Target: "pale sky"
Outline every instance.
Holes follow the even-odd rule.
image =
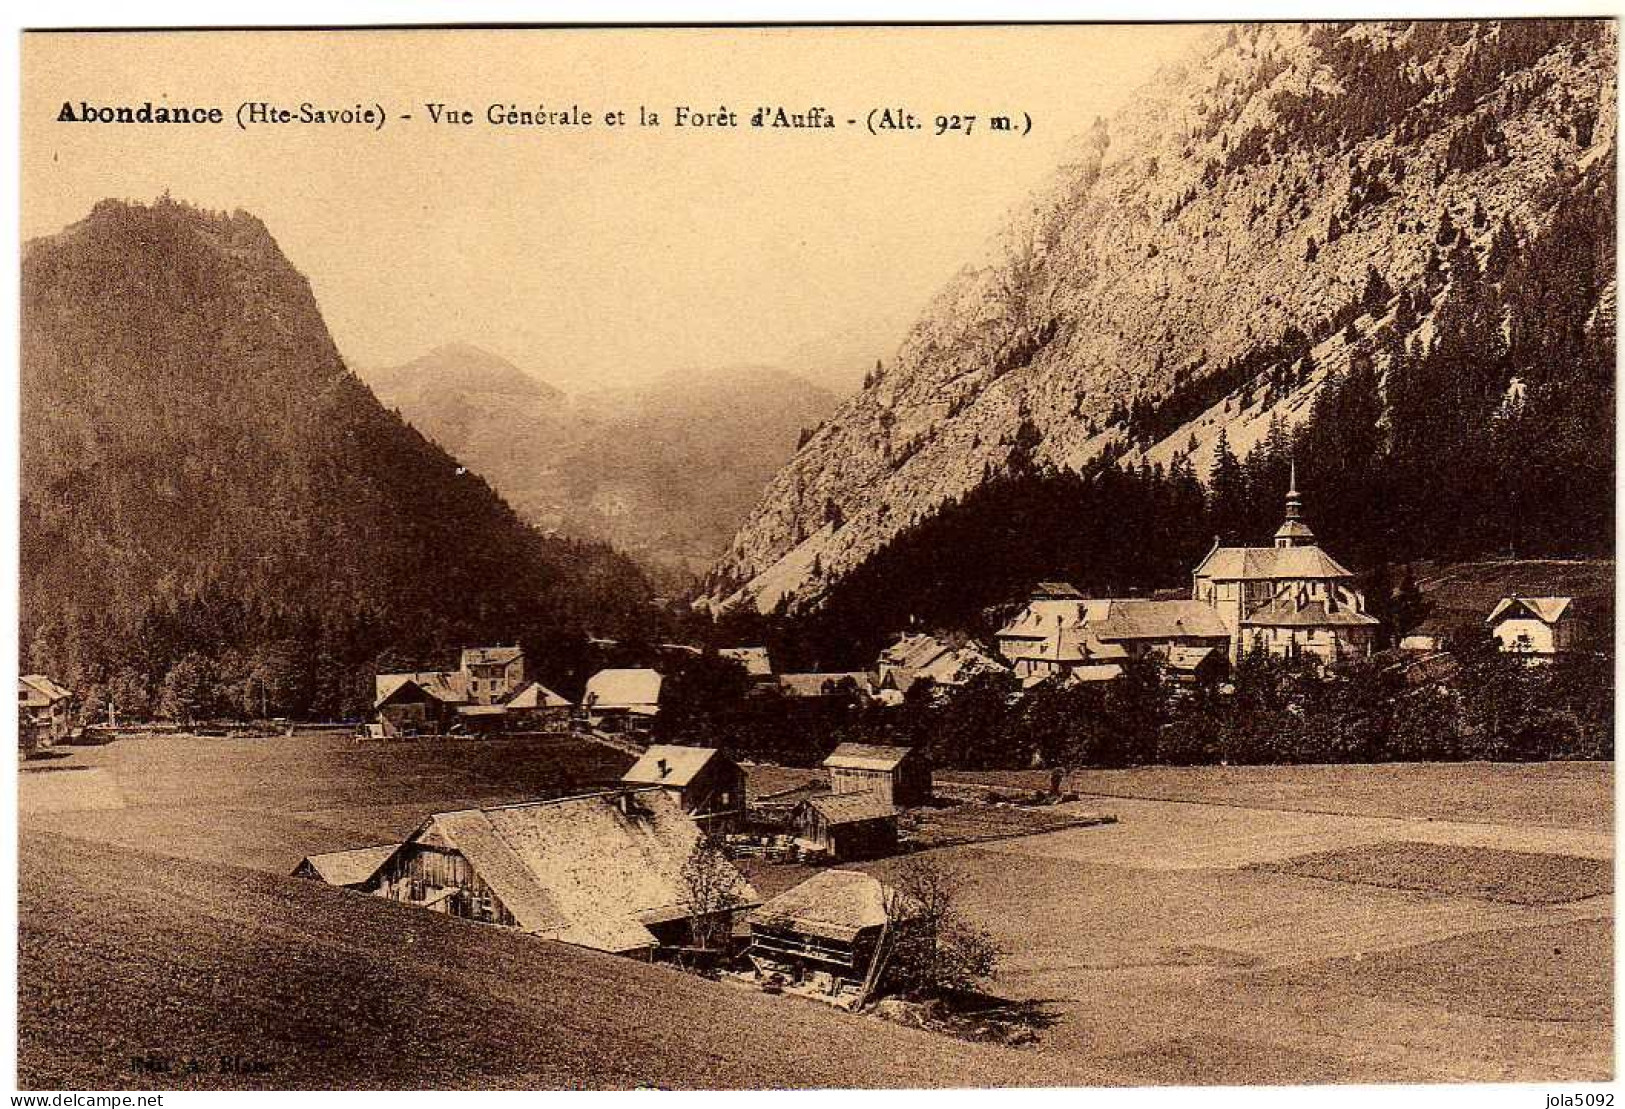
[[[564,389],[628,385],[677,368],[778,362],[790,352],[878,319],[909,319],[962,264],[977,258],[1008,212],[1057,165],[1067,139],[1116,109],[1157,67],[1184,52],[1201,27],[1095,27],[881,29],[255,32],[28,35],[23,40],[22,227],[24,239],[61,230],[107,196],[149,201],[164,191],[201,206],[254,212],[309,280],[338,346],[357,366],[396,364],[450,340],[475,342]],[[230,119],[244,100],[340,107],[380,102],[390,118],[383,128],[285,126],[275,129],[57,123],[62,102],[221,105]],[[674,106],[735,111],[743,125],[756,106],[823,107],[860,126],[827,131],[694,130],[671,127]],[[590,128],[494,128],[484,121],[490,103],[586,109],[597,117]],[[873,137],[860,124],[870,109],[890,106],[923,116],[927,131]],[[977,133],[931,137],[932,116],[976,113]],[[474,126],[429,124],[427,102],[471,108]],[[987,115],[1033,116],[1027,137],[988,134]],[[639,104],[660,112],[662,128],[636,127]],[[602,126],[604,111],[625,110],[628,126]]]

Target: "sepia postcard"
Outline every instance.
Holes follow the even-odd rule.
[[[1614,676],[1618,27],[1613,17],[1285,22],[542,25],[26,30],[21,33],[15,1091],[12,1105],[144,1107],[195,1091],[784,1090],[1288,1086],[1524,1084],[1517,1105],[1611,1106],[1614,1074]]]

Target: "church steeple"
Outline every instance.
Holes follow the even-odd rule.
[[[1301,519],[1302,498],[1297,489],[1295,459],[1291,462],[1289,489],[1286,495],[1285,510],[1285,520],[1275,534],[1275,547],[1284,548],[1315,545],[1315,534]]]

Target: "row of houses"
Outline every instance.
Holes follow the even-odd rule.
[[[519,646],[464,648],[457,670],[379,674],[375,676],[374,727],[381,737],[477,732],[562,730],[576,723],[609,731],[644,731],[658,712],[663,675],[649,668],[606,668],[590,677],[579,705],[528,677],[524,652]]]

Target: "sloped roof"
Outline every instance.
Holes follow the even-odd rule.
[[[846,680],[850,679],[861,691],[867,687],[869,676],[867,672],[816,672],[778,675],[778,686],[788,695],[798,697],[816,697],[825,695]]]
[[[924,667],[952,650],[951,646],[936,637],[924,634],[905,635],[879,655],[879,663],[909,669],[918,669]]]
[[[1486,623],[1494,623],[1503,618],[1513,618],[1524,611],[1546,624],[1555,624],[1569,611],[1574,599],[1570,597],[1556,596],[1534,597],[1513,596],[1503,598],[1495,607],[1486,619]]]
[[[803,803],[816,809],[828,824],[836,826],[897,817],[900,810],[883,800],[878,794],[867,792],[852,792],[810,797]]]
[[[638,668],[618,669],[612,668],[598,671],[588,680],[582,701],[597,709],[616,708],[654,707],[658,705],[662,676],[654,669]]]
[[[503,704],[472,704],[472,705],[459,705],[456,710],[459,715],[480,717],[487,716],[493,717],[506,715],[509,707]]]
[[[400,844],[388,844],[307,856],[299,866],[309,864],[325,882],[331,885],[342,886],[357,885],[370,879],[390,856],[399,848]]]
[[[1112,599],[1106,619],[1090,625],[1092,633],[1102,641],[1196,637],[1227,638],[1229,633],[1216,611],[1208,605],[1194,600],[1163,601],[1136,599]]]
[[[772,666],[767,647],[739,647],[719,649],[718,653],[720,657],[733,660],[742,664],[748,674],[754,677],[767,677],[772,675]]]
[[[570,703],[566,698],[536,682],[532,681],[519,689],[505,704],[510,709],[556,708],[569,707]]]
[[[517,646],[500,647],[489,647],[464,648],[461,655],[461,663],[464,669],[472,665],[491,665],[495,664],[506,665],[523,657],[523,649]]]
[[[870,875],[855,871],[827,870],[785,891],[753,911],[748,918],[750,924],[760,926],[787,926],[800,933],[851,943],[864,930],[883,927],[888,920],[887,901],[896,897],[895,892]]]
[[[1310,600],[1298,605],[1287,597],[1279,597],[1247,614],[1241,621],[1244,626],[1302,626],[1307,627],[1374,626],[1380,622],[1375,618],[1343,605],[1329,610],[1325,600]]]
[[[913,752],[913,748],[852,743],[841,743],[821,764],[827,768],[886,770],[894,769]]]
[[[447,704],[461,704],[468,700],[466,692],[460,687],[461,675],[454,672],[410,672],[412,673],[380,674],[375,676],[375,692],[374,709],[379,707],[410,683],[417,686],[430,696]]]
[[[1050,599],[1069,598],[1083,598],[1083,593],[1070,583],[1062,581],[1045,581],[1037,583],[1033,591],[1033,597]]]
[[[44,674],[29,674],[19,676],[20,692],[27,693],[30,688],[48,704],[73,696],[72,692],[63,687]]]
[[[718,751],[712,748],[658,744],[651,745],[621,779],[625,783],[641,785],[686,786],[718,755]]]
[[[1329,579],[1353,578],[1353,574],[1316,545],[1287,547],[1214,547],[1194,572],[1195,576],[1223,580]]]
[[[1193,672],[1214,656],[1223,657],[1223,653],[1216,647],[1172,646],[1163,653],[1164,663],[1169,669],[1180,672]]]
[[[698,825],[682,812],[678,800],[656,788],[630,792],[631,813],[621,811],[621,793],[603,793],[538,803],[437,814],[413,839],[435,826],[467,860],[525,931],[616,954],[648,947],[657,942],[644,924],[687,917],[688,891],[681,872],[701,834]],[[732,870],[730,881],[742,907],[758,905],[759,897],[744,878]]]

